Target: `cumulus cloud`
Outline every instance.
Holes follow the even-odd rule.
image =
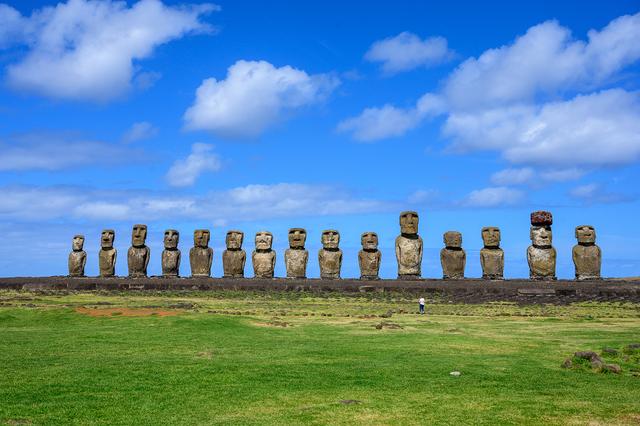
[[[490,187],[473,191],[462,201],[461,205],[467,207],[489,208],[494,207],[510,206],[518,204],[524,199],[524,192],[519,190],[502,186],[497,187]]]
[[[184,114],[185,125],[188,130],[206,130],[225,137],[255,137],[282,118],[284,114],[289,113],[299,108],[321,102],[339,83],[338,79],[325,74],[311,75],[287,65],[279,68],[265,61],[250,61],[240,60],[228,68],[227,76],[223,81],[212,78],[205,79],[196,92],[195,102]]]
[[[219,8],[215,5],[207,4],[184,6],[166,6],[159,0],[141,0],[130,7],[123,1],[68,0],[67,2],[34,11],[29,17],[23,17],[13,9],[7,6],[0,8],[0,23],[10,24],[4,29],[0,29],[0,43],[26,44],[28,50],[25,57],[7,68],[7,78],[9,85],[15,89],[55,98],[105,102],[121,96],[130,89],[135,75],[135,62],[150,56],[156,47],[189,34],[212,31],[212,27],[200,20],[206,14]]]
[[[155,137],[158,133],[158,129],[151,123],[146,121],[137,122],[132,125],[131,128],[126,131],[122,138],[125,143],[130,143]]]
[[[426,118],[441,114],[446,109],[443,99],[437,96],[430,94],[425,94],[418,102],[415,108],[403,109],[388,105],[378,108],[367,108],[358,116],[342,121],[336,129],[340,132],[351,132],[354,139],[364,142],[370,142],[385,138],[400,136],[419,125]]]
[[[573,198],[579,200],[585,204],[607,204],[624,202],[628,201],[632,201],[635,197],[617,192],[610,191],[600,184],[594,183],[582,185],[573,188],[568,194]]]
[[[85,139],[76,133],[33,132],[10,137],[4,141],[0,141],[0,171],[22,171],[35,170],[54,171],[71,168],[100,164],[110,165],[127,162],[134,157],[138,151],[110,143]]]
[[[176,160],[170,168],[166,176],[167,181],[171,186],[178,187],[184,187],[193,185],[199,176],[205,172],[214,172],[220,170],[222,164],[220,158],[213,152],[213,146],[201,143],[196,143],[192,145],[191,153],[186,158]]]
[[[365,59],[371,62],[381,62],[383,72],[390,74],[411,70],[423,66],[428,66],[438,64],[453,58],[453,53],[448,48],[446,39],[442,37],[432,37],[422,40],[415,34],[408,32],[402,32],[396,36],[377,41],[373,43],[365,55]]]
[[[534,186],[544,183],[553,182],[560,182],[576,180],[584,175],[585,171],[577,168],[555,169],[543,169],[538,171],[531,167],[524,167],[522,168],[510,168],[504,169],[493,174],[490,179],[493,185],[502,186],[517,185],[528,184]]]
[[[7,200],[0,205],[0,218],[18,221],[35,221],[68,219],[76,221],[106,220],[123,221],[146,220],[204,220],[212,222],[245,221],[290,217],[337,215],[377,212],[398,209],[395,205],[385,202],[355,197],[346,191],[331,186],[281,183],[272,185],[250,185],[212,192],[199,196],[190,196],[134,191],[107,191],[88,188],[66,187],[0,186],[0,198]]]

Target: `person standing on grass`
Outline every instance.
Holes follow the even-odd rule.
[[[424,314],[425,312],[425,301],[424,297],[421,297],[419,300],[419,308],[420,314]]]

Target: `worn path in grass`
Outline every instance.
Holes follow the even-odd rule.
[[[241,294],[103,294],[93,293],[47,294],[0,292],[0,423],[13,424],[427,424],[637,424],[640,420],[640,378],[632,374],[633,363],[627,363],[622,375],[559,368],[564,358],[577,350],[600,350],[604,346],[618,348],[640,340],[640,310],[636,304],[583,304],[563,307],[519,306],[507,304],[475,305],[430,305],[426,317],[415,315],[415,300],[370,296],[328,298],[305,295]],[[450,371],[461,371],[461,377],[450,376]]]

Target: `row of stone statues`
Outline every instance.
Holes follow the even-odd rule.
[[[531,279],[542,280],[556,279],[556,251],[552,244],[552,214],[545,211],[532,212],[530,235],[532,245],[526,250]],[[421,277],[423,242],[418,233],[419,218],[417,212],[407,211],[400,214],[400,235],[396,238],[395,247],[399,279],[417,279]],[[601,250],[595,243],[595,231],[592,226],[584,225],[576,228],[577,245],[572,249],[577,280],[600,279],[601,259]],[[484,245],[479,255],[484,279],[495,280],[503,279],[504,267],[504,253],[500,246],[501,235],[498,227],[484,227],[481,233]],[[462,246],[462,234],[456,231],[449,231],[444,234],[444,247],[440,254],[444,279],[463,279],[466,263],[466,254]],[[288,234],[289,246],[284,255],[287,278],[305,278],[309,255],[305,247],[307,232],[301,228],[291,228]],[[323,247],[318,254],[321,279],[339,279],[342,262],[342,252],[339,247],[340,235],[337,230],[324,230],[321,239]],[[251,257],[255,278],[273,278],[277,254],[272,248],[273,236],[270,232],[262,231],[255,235],[255,248]],[[214,251],[209,247],[210,233],[208,229],[194,230],[194,247],[190,248],[189,257],[192,277],[210,277]],[[146,246],[147,226],[138,224],[133,226],[132,243],[127,256],[130,277],[146,277],[150,256],[150,249]],[[244,233],[233,229],[226,234],[226,249],[222,255],[224,277],[244,277],[246,254],[242,247]],[[362,279],[378,279],[382,255],[378,247],[378,235],[374,232],[364,232],[361,238],[362,250],[357,255]],[[181,253],[178,248],[179,232],[169,228],[164,235],[164,250],[162,254],[162,276],[179,276]],[[101,238],[101,249],[99,253],[99,264],[100,276],[109,277],[114,276],[117,252],[113,245],[115,237],[115,230],[103,230]],[[70,276],[84,276],[86,254],[83,250],[84,239],[83,235],[76,235],[73,240],[72,250],[68,263]]]

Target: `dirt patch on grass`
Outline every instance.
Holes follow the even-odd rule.
[[[287,327],[291,327],[292,325],[291,323],[280,320],[280,318],[274,318],[266,322],[258,322],[252,323],[255,325],[261,327],[281,327],[285,328]]]
[[[79,307],[74,310],[78,313],[94,317],[111,317],[118,316],[133,317],[156,316],[175,316],[181,314],[183,311],[175,310],[167,310],[147,308],[93,308]]]

